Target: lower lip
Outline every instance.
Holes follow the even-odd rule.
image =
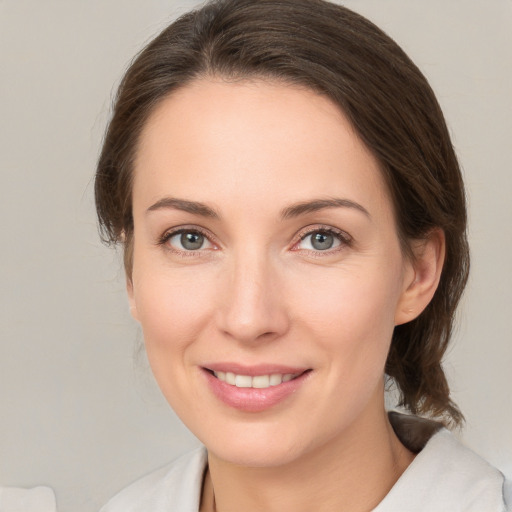
[[[220,380],[207,370],[203,368],[202,370],[213,393],[225,404],[233,408],[246,412],[261,412],[277,405],[296,392],[308,377],[311,372],[307,371],[294,379],[280,384],[276,386],[271,386],[267,388],[239,388],[233,385],[228,384]]]

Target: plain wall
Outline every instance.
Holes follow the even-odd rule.
[[[114,88],[130,59],[153,34],[195,2],[152,0],[0,0],[0,214],[1,230],[0,279],[0,485],[27,486],[48,485],[56,489],[59,511],[95,512],[113,493],[134,479],[176,457],[197,443],[167,406],[153,382],[142,352],[140,331],[129,316],[119,255],[99,243],[93,204],[92,176]],[[460,315],[461,325],[445,363],[456,399],[468,419],[462,437],[473,448],[512,477],[511,336],[512,275],[509,258],[512,253],[512,151],[512,0],[351,0],[344,3],[373,20],[399,42],[429,78],[445,113],[466,177],[470,209],[473,258],[472,276]]]

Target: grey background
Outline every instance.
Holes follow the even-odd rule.
[[[130,59],[150,37],[196,2],[164,0],[0,0],[0,216],[1,228],[0,283],[0,485],[28,486],[49,485],[57,491],[59,511],[94,512],[108,497],[135,478],[186,451],[197,443],[168,408],[153,382],[141,349],[141,333],[129,316],[119,255],[99,243],[95,224],[91,179],[114,88]],[[473,264],[471,281],[460,313],[461,325],[446,363],[455,398],[468,418],[463,440],[512,477],[511,394],[512,338],[510,327],[512,296],[512,202],[509,195],[512,188],[512,2],[508,0],[351,0],[344,3],[369,17],[396,39],[427,75],[444,109],[465,172],[470,205]]]

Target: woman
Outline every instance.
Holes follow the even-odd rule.
[[[141,324],[152,372],[171,406],[205,447],[129,487],[110,502],[103,511],[289,511],[506,510],[503,476],[457,442],[443,425],[460,425],[463,416],[451,399],[441,362],[450,338],[454,313],[468,276],[465,197],[460,171],[439,106],[424,77],[398,46],[370,22],[344,8],[319,0],[220,0],[184,16],[164,30],[136,59],[122,81],[99,161],[96,182],[97,210],[106,241],[123,244],[131,313]],[[384,406],[385,375],[396,383],[403,405],[412,415],[386,414]]]

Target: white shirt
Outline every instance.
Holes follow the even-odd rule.
[[[426,421],[392,413],[394,426],[401,422],[400,418],[406,418],[407,429],[416,428],[418,432],[413,433],[413,444],[418,442],[418,436],[428,436],[424,441],[424,446],[381,503],[375,508],[373,512],[509,512],[512,502],[512,484],[506,481],[500,472],[458,441],[449,431],[443,428],[434,433],[432,428],[425,429]],[[112,499],[100,512],[198,512],[204,472],[207,464],[207,453],[205,448],[201,447],[129,486]],[[407,447],[409,443],[396,432]]]

